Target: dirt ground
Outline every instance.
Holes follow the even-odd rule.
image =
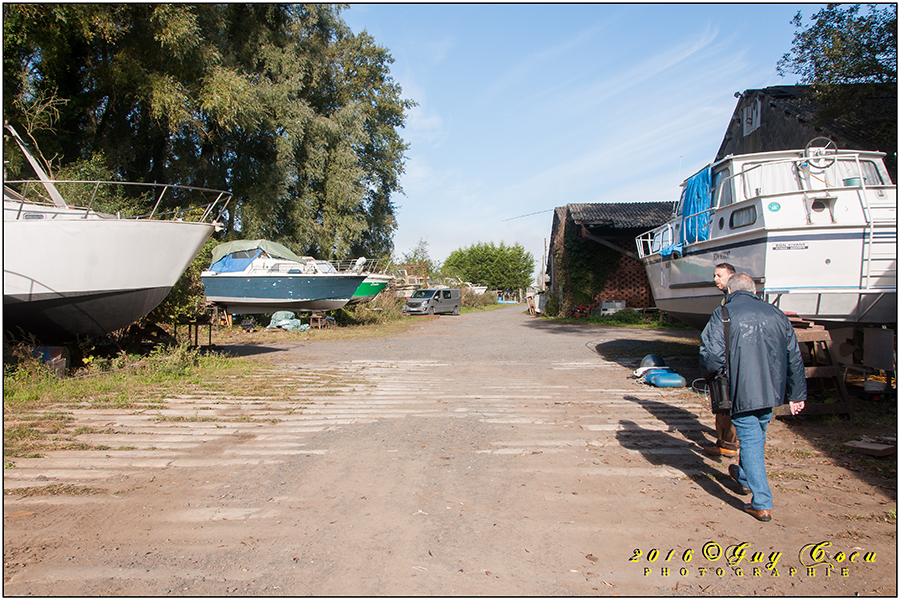
[[[749,497],[737,495],[726,473],[729,461],[704,457],[695,444],[714,440],[713,418],[700,396],[686,389],[660,389],[637,383],[631,375],[642,355],[658,348],[690,348],[698,334],[546,324],[514,307],[488,312],[423,319],[408,333],[366,341],[277,342],[274,334],[255,345],[221,346],[259,363],[258,377],[275,379],[286,393],[272,399],[187,392],[168,399],[165,410],[73,410],[77,422],[104,432],[80,435],[77,439],[108,450],[53,452],[42,458],[16,460],[4,473],[4,595],[139,596],[301,595],[330,596],[782,595],[801,596],[897,595],[896,457],[860,458],[838,447],[861,426],[871,435],[893,434],[895,404],[861,406],[871,418],[864,423],[832,417],[774,419],[768,435],[767,462],[775,500],[774,521],[761,524],[740,510]],[[16,489],[63,484],[101,489],[101,494],[24,495]],[[663,355],[688,381],[696,376],[696,356]],[[184,420],[158,420],[159,413]]]

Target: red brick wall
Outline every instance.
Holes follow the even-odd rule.
[[[650,287],[643,264],[639,261],[624,255],[620,259],[618,268],[607,279],[604,289],[595,299],[596,304],[600,305],[601,301],[625,301],[628,308],[646,308],[655,306]]]

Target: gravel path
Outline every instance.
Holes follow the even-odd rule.
[[[845,520],[846,511],[869,514],[896,509],[896,498],[815,455],[803,434],[779,421],[769,429],[776,519],[764,525],[745,515],[725,473],[728,463],[703,457],[695,443],[712,439],[712,416],[695,393],[642,386],[629,377],[643,353],[662,341],[691,341],[697,334],[545,324],[513,306],[497,311],[422,319],[409,333],[368,341],[278,343],[234,348],[260,364],[260,376],[274,378],[287,392],[285,397],[264,399],[188,393],[168,400],[162,414],[211,417],[207,420],[159,421],[144,412],[73,410],[77,422],[105,431],[78,437],[88,444],[130,449],[49,453],[46,458],[18,459],[4,477],[4,592],[8,595],[494,595],[881,595],[896,595],[895,524]],[[14,488],[55,483],[103,487],[108,493],[90,496],[16,496]],[[820,564],[809,572],[803,546],[829,540],[832,571]],[[725,564],[724,552],[746,542],[747,555],[735,569]],[[666,357],[684,376],[695,376],[695,357]],[[866,552],[878,553],[872,562],[862,560]]]

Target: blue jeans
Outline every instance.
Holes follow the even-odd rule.
[[[750,489],[753,495],[751,505],[755,510],[771,510],[773,506],[772,494],[768,484],[765,463],[764,451],[766,440],[766,429],[772,415],[772,408],[758,410],[732,415],[732,422],[735,428],[740,445],[740,453],[738,469],[738,480],[741,485]]]

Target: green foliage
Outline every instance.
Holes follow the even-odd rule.
[[[404,317],[402,309],[407,299],[398,297],[391,292],[383,291],[370,301],[346,307],[334,313],[336,320],[342,324],[364,325],[397,321]]]
[[[523,289],[531,283],[531,275],[534,269],[534,257],[519,244],[508,246],[501,242],[499,246],[492,244],[479,243],[471,246],[453,251],[444,262],[442,268],[443,274],[478,285],[486,285],[491,289]]]
[[[4,4],[4,117],[33,135],[41,152],[63,166],[100,157],[115,179],[164,182],[229,190],[236,195],[226,215],[226,237],[264,237],[325,259],[389,255],[396,221],[392,195],[399,192],[407,146],[398,135],[412,101],[403,99],[401,89],[390,76],[391,56],[366,33],[354,35],[340,17],[341,6],[324,4]],[[28,171],[21,159],[9,160],[7,178],[23,178]],[[6,144],[9,158],[16,152]]]
[[[486,292],[482,294],[477,294],[470,288],[466,286],[461,288],[461,304],[462,308],[479,309],[496,305],[497,303],[497,296],[496,292]]]
[[[423,237],[413,249],[408,252],[403,254],[398,260],[394,260],[395,264],[406,265],[424,265],[427,269],[427,275],[429,279],[437,279],[442,273],[440,265],[432,260],[429,255],[428,248],[428,242]]]
[[[206,301],[200,273],[210,265],[213,248],[221,242],[210,238],[176,283],[172,290],[159,306],[149,313],[145,320],[152,323],[165,323],[169,324],[193,320],[202,315]]]
[[[646,328],[653,329],[659,328],[683,330],[692,330],[693,328],[678,321],[670,319],[666,314],[658,311],[644,312],[631,309],[625,309],[610,315],[591,315],[580,318],[560,318],[555,320],[566,323],[575,323],[585,325],[595,325]],[[557,315],[563,316],[558,312],[550,312],[550,306],[554,298],[550,297],[543,316],[547,318],[552,318]]]
[[[793,73],[800,75],[802,83],[811,85],[815,104],[814,125],[825,128],[839,128],[860,133],[867,148],[886,152],[885,163],[894,180],[897,172],[897,120],[896,116],[897,50],[897,5],[830,4],[812,15],[812,22],[804,30],[802,15],[798,12],[792,22],[796,29],[791,52],[784,54],[777,66],[778,74]]]
[[[587,306],[591,304],[596,296],[604,289],[607,278],[616,269],[622,255],[614,250],[591,241],[577,241],[573,229],[568,227],[565,238],[566,249],[568,257],[568,273],[572,299],[576,306]]]
[[[547,317],[556,317],[560,315],[560,304],[558,296],[555,294],[549,294],[547,302],[542,316]]]
[[[801,76],[801,82],[807,84],[896,83],[897,69],[897,4],[869,5],[862,15],[863,4],[829,4],[814,14],[810,25],[804,30],[802,16],[799,11],[791,22],[796,29],[791,51],[783,55],[777,66],[777,74],[794,73]]]

